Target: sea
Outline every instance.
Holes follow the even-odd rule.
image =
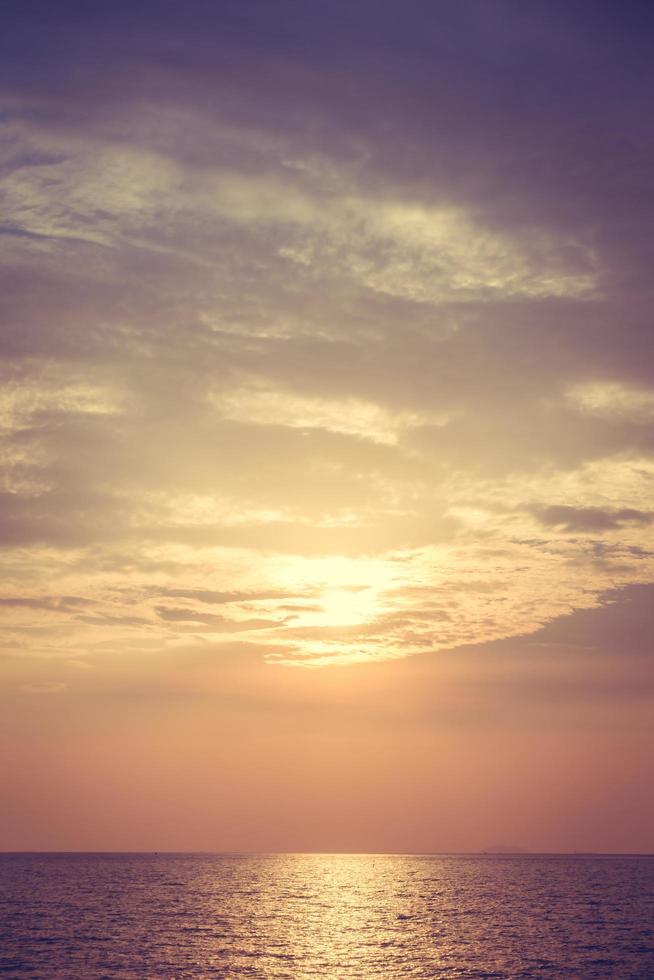
[[[654,980],[654,856],[420,855],[20,854],[0,855],[0,973],[8,977],[89,980],[96,978],[261,978],[265,980],[390,980],[396,978],[462,978],[613,980]]]

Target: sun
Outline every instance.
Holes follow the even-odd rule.
[[[343,556],[331,556],[318,558],[297,558],[284,569],[281,579],[308,596],[306,611],[301,611],[294,625],[317,627],[346,627],[369,622],[384,612],[386,607],[385,594],[395,583],[397,571],[391,563],[381,558],[354,558]]]
[[[340,626],[356,625],[371,620],[378,614],[380,606],[380,596],[378,590],[373,587],[355,586],[340,588],[326,588],[320,597],[320,604],[323,608],[323,612],[314,614],[314,622],[317,626],[320,619],[321,625]]]

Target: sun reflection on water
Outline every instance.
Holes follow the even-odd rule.
[[[406,887],[407,880],[394,872],[396,860],[388,855],[281,855],[265,859],[274,863],[275,889],[256,888],[257,918],[260,931],[256,967],[264,977],[314,977],[337,978],[341,976],[368,978],[403,976],[402,963],[407,962],[420,931],[424,942],[431,946],[429,925],[420,894]],[[430,949],[431,969],[439,960],[438,949]],[[242,964],[238,956],[231,961],[235,976]]]

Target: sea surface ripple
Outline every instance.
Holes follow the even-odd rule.
[[[580,980],[654,980],[654,857],[552,856],[229,855],[9,854],[0,856],[0,972],[9,977],[90,980],[97,978],[261,978],[267,980],[437,978],[516,980],[565,977]]]

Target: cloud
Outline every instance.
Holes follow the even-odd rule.
[[[282,625],[288,618],[281,620],[276,620],[257,618],[238,620],[193,609],[161,606],[156,606],[155,609],[160,618],[166,622],[175,624],[176,629],[190,629],[194,631],[199,631],[215,633],[235,633],[274,628]]]
[[[293,598],[293,593],[288,593],[273,590],[267,591],[236,592],[222,592],[210,590],[193,589],[160,588],[150,590],[152,594],[163,597],[195,600],[201,603],[212,604],[248,603],[289,598]]]
[[[599,533],[609,530],[617,529],[625,525],[649,525],[653,519],[652,514],[630,508],[624,508],[611,511],[598,508],[579,508],[563,505],[553,505],[534,509],[535,516],[545,526],[559,527],[568,532],[582,532]]]
[[[0,601],[0,607],[12,609],[51,610],[58,610],[65,612],[94,605],[96,600],[78,596],[1,596]]]
[[[34,684],[24,685],[20,690],[29,694],[46,695],[62,693],[66,691],[67,685],[60,682],[53,682],[49,683]]]
[[[607,11],[590,23],[577,7],[516,11],[511,5],[445,4],[438,18],[420,1],[400,24],[389,5],[358,3],[342,18],[329,8],[310,10],[284,1],[275,16],[258,2],[248,18],[230,4],[218,13],[204,4],[189,18],[166,4],[156,15],[116,4],[90,17],[64,4],[57,17],[30,4],[12,7],[3,114],[2,395],[0,399],[0,495],[4,624],[46,656],[88,658],[109,650],[168,649],[183,636],[200,645],[213,633],[258,630],[260,657],[308,664],[395,658],[530,632],[572,609],[594,608],[609,585],[648,582],[653,574],[651,524],[654,431],[649,272],[654,251],[642,204],[648,185],[641,123],[651,101],[642,80],[649,53],[623,21]],[[18,57],[25,44],[40,57],[27,73]],[[619,69],[612,56],[617,43],[631,52]],[[64,601],[64,589],[90,609]],[[51,579],[63,595],[43,594]]]
[[[567,396],[573,405],[581,411],[590,415],[609,420],[613,418],[624,419],[636,424],[647,425],[654,421],[654,391],[613,381],[611,382],[587,382],[574,386],[567,392]]]

